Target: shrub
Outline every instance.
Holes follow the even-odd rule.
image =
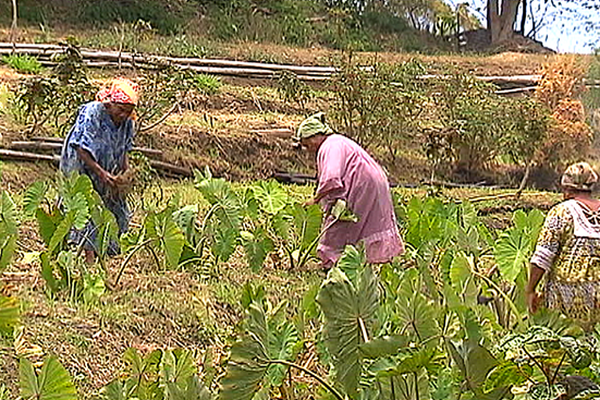
[[[397,156],[408,139],[414,140],[419,130],[419,118],[426,103],[424,84],[418,76],[424,72],[422,65],[415,61],[394,65],[375,63],[368,67],[362,67],[351,60],[340,65],[340,71],[333,79],[331,88],[335,96],[332,108],[332,115],[335,126],[367,148],[379,148],[386,151],[392,163],[396,161]]]
[[[203,74],[199,74],[194,77],[195,85],[196,90],[197,90],[203,94],[212,95],[218,93],[222,85],[221,79],[213,75]]]
[[[43,68],[41,63],[34,56],[15,54],[10,55],[6,55],[2,57],[2,62],[6,64],[13,69],[21,73],[34,74],[41,72]]]

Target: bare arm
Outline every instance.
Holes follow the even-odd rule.
[[[100,181],[111,186],[115,185],[114,184],[114,177],[100,166],[94,159],[90,153],[78,146],[76,150],[78,155],[81,159],[92,172],[99,177]]]
[[[536,313],[541,299],[540,298],[536,291],[536,288],[544,274],[545,270],[541,268],[534,264],[531,264],[529,278],[525,291],[525,293],[528,309],[531,314]]]

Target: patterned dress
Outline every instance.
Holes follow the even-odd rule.
[[[595,322],[600,320],[599,310],[600,306],[600,212],[594,212],[585,205],[575,200],[568,200],[552,208],[547,217],[538,239],[536,250],[530,262],[547,272],[547,279],[544,291],[545,304],[549,308],[560,310],[567,317],[585,322]]]
[[[102,102],[90,102],[81,107],[76,121],[69,133],[62,150],[60,169],[63,173],[68,174],[75,172],[89,176],[95,189],[103,200],[104,204],[115,216],[121,234],[127,231],[130,215],[125,197],[112,190],[109,186],[102,183],[97,175],[92,172],[77,154],[77,147],[88,151],[97,163],[108,172],[114,175],[123,172],[126,154],[131,150],[134,131],[133,121],[128,119],[117,127]],[[90,223],[82,232],[73,232],[71,239],[78,243],[84,236],[90,239],[86,245],[87,249],[95,249],[94,245],[96,236],[94,225]],[[113,255],[119,252],[118,243],[111,243],[109,247],[109,254]]]

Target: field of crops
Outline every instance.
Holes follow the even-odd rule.
[[[3,332],[3,398],[22,398],[189,399],[345,398],[354,399],[483,399],[521,398],[552,399],[571,389],[573,376],[598,378],[598,337],[584,334],[561,317],[545,311],[531,317],[526,311],[523,293],[529,258],[543,220],[543,210],[560,199],[555,195],[526,192],[520,200],[485,191],[426,192],[406,189],[395,191],[395,203],[408,253],[389,265],[366,265],[360,248],[347,248],[340,264],[326,275],[315,268],[314,249],[320,233],[321,213],[317,206],[302,207],[313,188],[281,185],[272,181],[233,185],[204,171],[187,183],[154,185],[143,199],[133,199],[135,217],[129,232],[120,241],[123,254],[115,258],[102,256],[93,268],[84,263],[81,244],[67,241],[71,228],[82,228],[90,218],[97,224],[97,246],[105,255],[117,231],[113,216],[102,206],[86,176],[37,182],[24,191],[2,192],[0,259],[5,281],[0,306],[0,322]],[[592,398],[593,389],[575,398]],[[338,209],[340,219],[347,211]]]

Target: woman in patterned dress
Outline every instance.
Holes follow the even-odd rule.
[[[113,80],[110,86],[97,94],[96,100],[82,106],[75,123],[68,135],[62,150],[60,169],[65,175],[76,173],[89,175],[95,189],[103,200],[104,204],[115,216],[121,234],[127,230],[130,216],[124,193],[118,188],[126,183],[122,174],[129,168],[127,154],[131,150],[134,131],[132,116],[138,100],[138,85],[122,77]],[[91,222],[81,231],[73,232],[71,239],[78,244],[85,239],[86,260],[91,263],[97,250],[95,246],[96,230]],[[117,243],[111,242],[108,251],[109,255],[115,255],[120,251]]]
[[[580,321],[585,327],[600,320],[600,236],[600,201],[592,197],[592,190],[598,179],[598,175],[588,163],[579,163],[569,166],[561,180],[565,200],[551,209],[546,219],[538,240],[535,252],[531,260],[531,267],[529,281],[526,288],[527,305],[530,312],[535,313],[542,300],[546,307],[561,311],[566,317]],[[536,287],[545,274],[546,280],[542,297],[536,291]]]

